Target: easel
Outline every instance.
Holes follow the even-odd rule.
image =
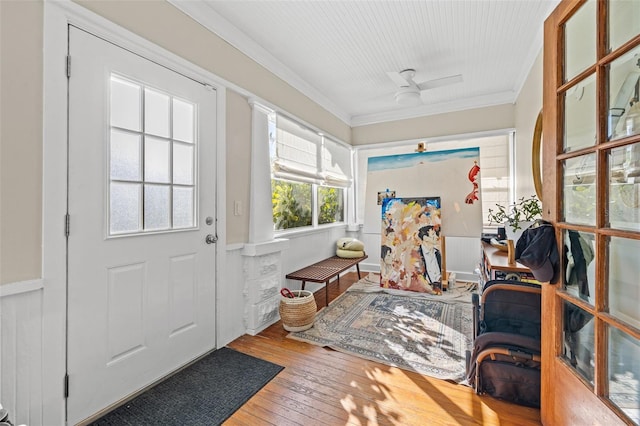
[[[442,279],[441,278],[442,286],[442,290],[445,291],[449,288],[449,280],[451,280],[451,286],[455,285],[455,273],[448,273],[446,266],[446,241],[445,236],[440,235],[440,239],[441,249]]]

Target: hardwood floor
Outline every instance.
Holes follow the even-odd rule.
[[[377,363],[339,352],[286,338],[287,333],[279,321],[256,336],[245,335],[230,343],[228,347],[286,367],[279,374],[226,421],[225,425],[452,425],[484,425],[517,426],[540,425],[539,410],[515,405],[485,396],[479,396],[469,387],[453,384],[426,376]],[[334,281],[329,285],[331,301],[358,279],[356,273],[352,272],[340,278],[340,286]],[[318,308],[325,305],[325,292],[322,288],[315,295]]]

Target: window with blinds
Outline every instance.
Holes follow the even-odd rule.
[[[352,151],[349,146],[329,138],[285,116],[277,115],[270,123],[270,153],[271,159],[273,215],[275,230],[282,230],[303,227],[311,227],[344,221],[346,189],[352,185]]]

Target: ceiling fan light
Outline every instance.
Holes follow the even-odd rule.
[[[419,92],[413,91],[404,91],[403,92],[399,92],[395,95],[396,101],[399,105],[408,106],[416,106],[422,103],[421,97]]]

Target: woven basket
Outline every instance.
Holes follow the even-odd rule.
[[[293,332],[306,330],[312,327],[315,320],[315,315],[317,310],[317,306],[312,292],[304,290],[296,290],[292,291],[295,297],[293,298],[282,297],[280,302],[279,309],[280,316],[282,320],[284,329]]]

